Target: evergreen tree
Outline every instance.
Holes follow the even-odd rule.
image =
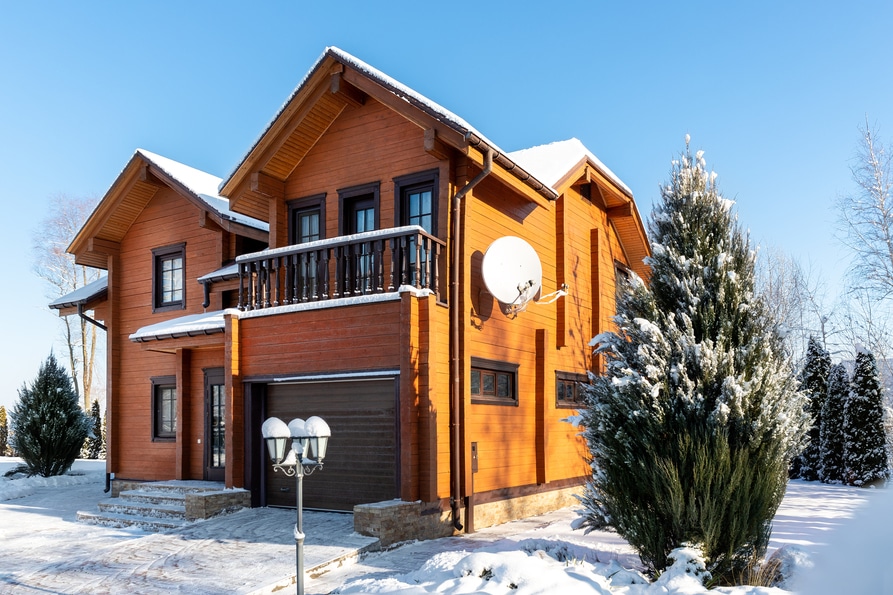
[[[883,422],[882,392],[875,358],[871,353],[860,351],[857,355],[849,395],[844,408],[844,423],[846,483],[856,486],[864,486],[887,478],[888,473],[887,466],[886,440]]]
[[[731,203],[719,194],[713,174],[706,171],[701,152],[692,157],[686,141],[686,152],[673,165],[670,183],[661,189],[662,199],[653,212],[649,226],[652,247],[650,287],[637,278],[620,286],[615,319],[617,331],[596,336],[591,343],[606,357],[607,371],[586,388],[588,406],[583,415],[594,472],[584,500],[588,510],[582,524],[588,530],[608,523],[636,548],[644,563],[655,572],[666,567],[669,551],[687,542],[700,545],[715,580],[726,581],[765,553],[773,517],[784,494],[791,457],[800,452],[808,421],[804,401],[767,305],[754,291],[754,253],[731,211]]]
[[[800,375],[800,382],[801,390],[808,398],[807,410],[812,421],[807,436],[808,442],[802,453],[793,460],[791,476],[813,481],[820,479],[820,472],[822,464],[821,451],[821,435],[822,413],[828,390],[828,381],[831,365],[830,355],[822,346],[815,337],[809,337],[804,365]]]
[[[99,459],[103,450],[103,440],[102,417],[98,400],[94,400],[92,404],[90,416],[91,420],[91,430],[81,450],[81,457],[89,459]]]
[[[5,406],[0,405],[0,456],[6,456],[8,452],[9,448],[8,440],[9,436],[9,431],[7,413]]]
[[[820,439],[822,464],[821,475],[822,481],[828,483],[843,483],[845,475],[844,444],[844,414],[845,404],[849,395],[850,383],[846,369],[842,364],[837,364],[831,367],[828,382],[828,394],[822,409]]]
[[[30,387],[23,386],[19,391],[19,400],[12,411],[12,427],[14,448],[25,463],[30,473],[48,477],[63,474],[68,471],[78,455],[91,426],[91,420],[80,408],[77,395],[67,371],[58,364],[52,353],[41,366],[37,376]]]

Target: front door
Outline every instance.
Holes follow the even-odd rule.
[[[204,370],[205,378],[205,442],[204,456],[205,464],[204,479],[211,481],[225,481],[225,429],[226,412],[225,408],[226,398],[224,368],[213,368]]]

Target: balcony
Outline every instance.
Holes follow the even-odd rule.
[[[239,275],[238,306],[239,310],[258,310],[280,306],[395,292],[404,286],[430,290],[441,301],[441,256],[445,243],[417,226],[406,226],[321,240],[243,255],[236,259]]]

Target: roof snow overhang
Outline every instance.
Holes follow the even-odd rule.
[[[78,310],[83,311],[90,310],[107,301],[108,289],[108,277],[104,276],[54,300],[48,306],[52,309],[58,310],[61,316],[79,313]]]
[[[576,138],[512,152],[510,157],[536,171],[541,179],[560,195],[566,194],[569,189],[591,183],[592,201],[604,210],[609,223],[614,229],[627,261],[634,272],[644,279],[649,277],[649,268],[643,261],[650,254],[650,247],[643,222],[629,187]]]
[[[383,104],[419,127],[423,132],[425,150],[441,159],[454,150],[467,155],[480,167],[483,162],[483,153],[493,150],[495,176],[504,183],[520,191],[531,200],[544,205],[558,197],[554,190],[513,161],[508,155],[462,119],[446,109],[351,55],[335,47],[329,47],[324,52],[220,188],[220,194],[229,198],[233,209],[259,219],[268,218],[270,200],[284,198],[286,180],[326,131],[344,110],[363,105],[370,97]]]
[[[68,247],[68,252],[74,254],[76,263],[102,269],[108,268],[108,255],[117,252],[120,243],[134,222],[151,199],[163,188],[170,188],[199,209],[198,225],[205,226],[211,221],[225,231],[266,242],[269,236],[268,225],[262,221],[231,211],[226,200],[215,193],[221,179],[144,150],[138,148]]]

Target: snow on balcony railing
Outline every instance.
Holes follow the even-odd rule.
[[[407,285],[430,290],[440,299],[441,254],[445,244],[418,226],[406,226],[350,235],[261,251],[240,256],[236,260],[239,276],[239,290],[238,309],[254,310],[285,305],[391,292]]]

